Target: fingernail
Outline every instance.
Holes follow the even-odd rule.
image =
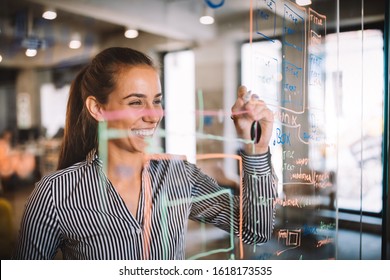
[[[244,101],[247,102],[250,100],[251,94],[251,90],[247,92],[244,97]]]

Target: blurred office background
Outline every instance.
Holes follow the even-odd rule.
[[[282,54],[283,30],[268,28],[266,37],[258,28],[265,13],[259,7],[281,4],[299,9],[300,1],[252,0],[0,0],[0,131],[2,138],[0,144],[1,216],[0,253],[3,260],[11,257],[24,205],[36,182],[43,176],[55,171],[62,138],[69,87],[76,74],[96,53],[110,46],[126,46],[145,52],[161,64],[165,108],[169,113],[162,124],[162,130],[150,148],[152,152],[184,153],[225,187],[237,192],[237,162],[226,157],[201,160],[196,155],[212,153],[228,155],[237,153],[241,145],[233,140],[236,135],[228,113],[235,99],[237,87],[244,82],[251,68],[242,61],[253,56],[253,48],[268,48],[267,43],[279,40],[282,44],[268,55],[275,57]],[[323,113],[328,121],[321,128],[327,131],[326,149],[327,153],[326,167],[321,166],[324,155],[306,145],[303,152],[311,154],[313,170],[325,170],[332,188],[319,189],[314,186],[310,191],[296,194],[297,185],[291,185],[286,178],[289,165],[286,147],[275,148],[275,163],[282,183],[278,187],[279,197],[285,201],[311,199],[305,213],[296,207],[277,204],[276,236],[267,246],[239,248],[238,240],[231,240],[229,234],[208,226],[190,223],[187,249],[189,258],[238,258],[242,250],[246,259],[278,259],[273,249],[279,246],[287,231],[303,234],[294,248],[286,239],[284,245],[289,253],[299,246],[299,253],[280,256],[293,259],[389,259],[388,166],[388,53],[389,8],[386,0],[312,0],[300,7],[305,11],[314,10],[327,22],[321,40],[326,53],[322,71],[324,96],[320,97]],[[324,251],[307,245],[310,239],[314,245],[329,241],[333,245]],[[301,220],[309,211],[312,218],[311,222]],[[313,129],[316,122],[310,119],[312,115],[305,115]],[[314,236],[329,230],[329,235],[322,235],[320,240]],[[200,17],[208,15],[209,22],[201,22]],[[276,121],[283,122],[281,115],[275,114]],[[308,100],[308,104],[316,104],[316,100]],[[281,13],[274,20],[284,19]]]

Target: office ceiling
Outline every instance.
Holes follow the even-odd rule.
[[[2,60],[0,67],[12,67],[16,68],[29,67],[36,67],[53,64],[57,64],[72,58],[87,59],[89,54],[108,38],[116,35],[121,37],[125,27],[129,26],[139,29],[142,34],[150,34],[169,39],[195,42],[208,40],[218,35],[218,23],[226,23],[235,18],[247,18],[251,0],[108,0],[0,0],[0,53]],[[343,0],[339,3],[344,7],[350,7],[341,9],[340,17],[345,24],[354,24],[359,23],[361,12],[361,6],[358,0]],[[367,20],[383,20],[384,0],[371,0],[365,9]],[[216,5],[214,9],[216,24],[212,25],[203,25],[199,23],[199,16],[203,10],[206,2]],[[334,0],[312,0],[314,5],[324,14],[335,15]],[[46,50],[46,54],[37,59],[26,58],[24,52],[27,46],[34,46]],[[41,17],[44,7],[51,7],[56,8],[58,16],[54,21],[48,21]],[[83,38],[84,47],[79,50],[69,50],[68,43],[73,36],[79,36]],[[255,5],[258,0],[252,0]]]

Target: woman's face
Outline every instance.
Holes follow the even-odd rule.
[[[108,129],[118,129],[121,133],[119,137],[110,141],[110,144],[113,144],[119,148],[132,152],[143,152],[148,144],[148,138],[152,137],[163,115],[161,84],[157,71],[151,67],[147,66],[135,66],[121,71],[117,78],[115,90],[110,95],[107,103],[103,107],[108,117]]]

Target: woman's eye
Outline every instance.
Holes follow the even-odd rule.
[[[157,105],[161,105],[162,104],[162,100],[160,99],[158,99],[154,101],[154,104]]]
[[[130,101],[128,104],[128,105],[133,106],[143,105],[141,104],[143,103],[139,100],[134,100],[136,101]]]

